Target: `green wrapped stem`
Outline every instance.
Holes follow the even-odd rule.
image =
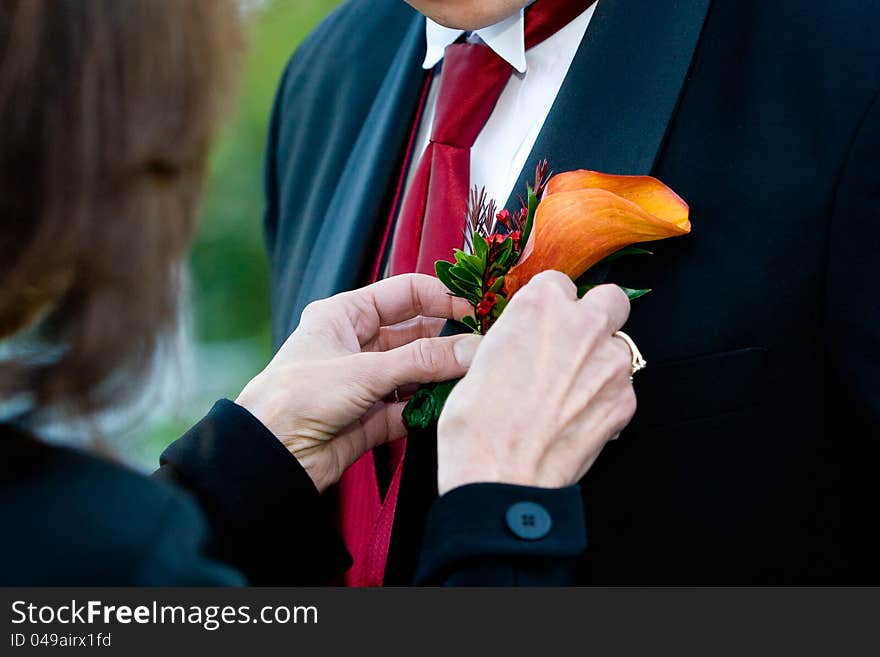
[[[410,430],[425,429],[437,423],[446,401],[453,389],[460,379],[421,387],[405,406],[402,415],[405,424]]]

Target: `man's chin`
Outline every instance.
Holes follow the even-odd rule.
[[[435,22],[447,28],[468,31],[474,31],[490,26],[503,20],[519,9],[519,7],[505,7],[503,2],[498,6],[494,3],[488,3],[469,1],[458,2],[445,0],[404,0],[409,4]],[[522,6],[528,4],[527,0],[522,0]]]

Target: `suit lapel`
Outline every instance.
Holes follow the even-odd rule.
[[[534,177],[535,166],[546,157],[555,171],[587,168],[615,174],[650,174],[656,161],[685,83],[711,0],[599,0],[596,11],[566,79],[511,198],[508,207],[516,204],[517,196]]]
[[[377,235],[384,226],[399,170],[426,75],[420,64],[425,50],[424,17],[416,15],[389,70],[342,172],[327,210],[316,243],[321,246],[312,250],[296,302],[288,322],[290,331],[296,327],[303,309],[311,302],[363,284],[365,273],[377,255],[375,251]]]
[[[653,169],[682,91],[711,0],[634,1],[630,0],[601,0],[586,35],[509,203],[510,208],[527,183],[532,181],[536,164],[547,157],[556,171],[590,168],[611,173],[647,174]],[[436,494],[436,436],[433,431],[409,439],[385,578],[386,585],[410,584],[416,568],[425,519]],[[607,268],[593,273],[599,280],[607,276]],[[455,332],[449,324],[444,331]]]

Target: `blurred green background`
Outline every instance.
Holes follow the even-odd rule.
[[[271,354],[268,279],[262,232],[262,162],[266,132],[274,94],[286,61],[302,39],[342,0],[243,0],[250,45],[245,60],[237,114],[229,123],[213,154],[211,175],[204,204],[201,227],[190,258],[191,287],[187,311],[191,334],[183,351],[187,362],[177,363],[170,382],[165,382],[156,410],[139,420],[127,445],[133,464],[146,468],[155,467],[160,451],[202,416],[218,397],[233,397],[266,363]]]

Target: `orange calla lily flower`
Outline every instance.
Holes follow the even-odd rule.
[[[556,175],[550,180],[535,215],[533,229],[520,261],[505,276],[504,291],[509,298],[535,275],[546,270],[558,270],[576,279],[606,257],[631,244],[655,241],[690,233],[689,207],[675,192],[655,178],[647,176],[621,176],[581,170]]]

